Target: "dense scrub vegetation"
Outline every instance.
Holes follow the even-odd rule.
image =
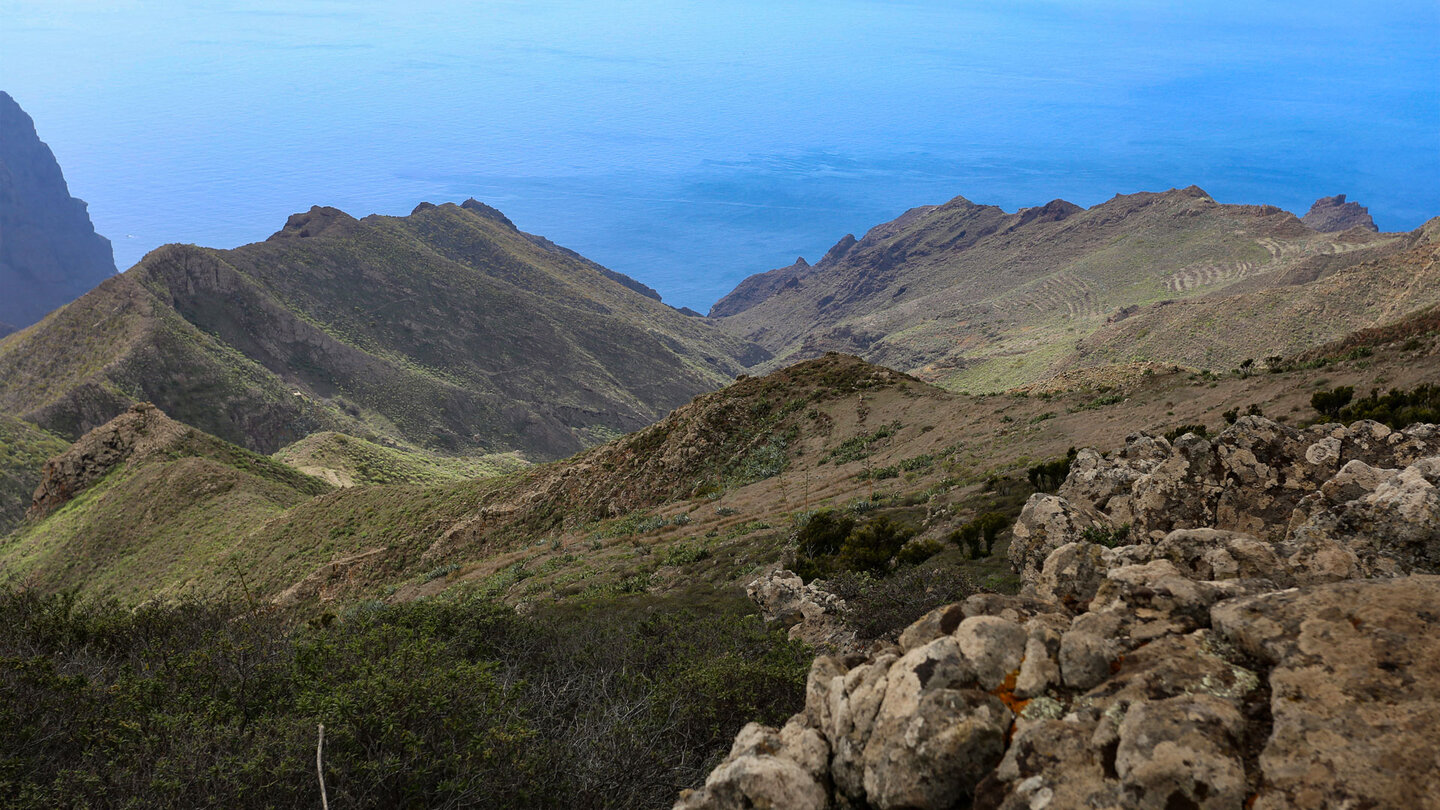
[[[908,542],[917,534],[916,528],[883,515],[861,522],[849,515],[832,510],[821,510],[810,516],[798,530],[795,539],[798,549],[794,569],[803,579],[825,578],[841,572],[883,573],[897,563],[920,561],[909,558],[897,560]]]
[[[332,808],[538,807],[667,807],[678,790],[698,783],[745,721],[780,722],[803,703],[803,680],[811,654],[766,628],[739,597],[713,595],[689,601],[635,597],[521,617],[505,605],[478,599],[359,606],[299,624],[274,611],[195,602],[131,609],[8,589],[0,597],[0,807],[319,807],[315,756],[317,724],[325,724],[324,774]]]
[[[1367,419],[1377,421],[1397,430],[1416,423],[1429,423],[1440,422],[1440,385],[1426,383],[1409,390],[1393,389],[1383,394],[1374,388],[1366,398],[1353,400],[1354,390],[1350,385],[1317,392],[1312,397],[1311,406],[1323,416],[1346,423]]]

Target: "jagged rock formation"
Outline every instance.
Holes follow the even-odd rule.
[[[38,520],[54,511],[122,464],[139,461],[164,452],[176,445],[189,429],[169,418],[153,405],[144,403],[132,406],[128,411],[82,437],[63,453],[45,462],[42,468],[40,481],[26,515],[27,519]]]
[[[0,90],[0,322],[22,328],[39,320],[48,312],[79,297],[116,272],[110,241],[94,232],[85,201],[71,197],[60,168],[51,150],[37,135],[33,121],[8,94]],[[0,324],[0,337],[9,330]]]
[[[702,789],[683,794],[675,808],[835,807],[919,810],[926,808],[1222,808],[1435,807],[1439,792],[1440,628],[1440,427],[1420,424],[1398,432],[1368,422],[1298,430],[1248,416],[1211,441],[1189,434],[1174,442],[1139,434],[1112,456],[1083,450],[1058,495],[1035,495],[1017,524],[1011,562],[1027,584],[1020,596],[979,595],[927,615],[904,632],[897,645],[863,658],[822,656],[811,667],[805,709],[779,730],[749,725]]]
[[[842,614],[846,607],[844,600],[813,583],[805,584],[799,575],[776,566],[746,585],[746,594],[761,610],[766,622],[778,622],[789,626],[788,637],[804,642],[817,649],[843,654],[857,652],[861,647],[857,634],[844,623]]]
[[[1367,208],[1353,201],[1347,202],[1344,194],[1318,199],[1301,219],[1302,223],[1316,231],[1325,232],[1343,232],[1357,227],[1374,232],[1379,230],[1370,215]]]

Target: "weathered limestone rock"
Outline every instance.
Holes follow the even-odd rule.
[[[1078,540],[1084,529],[1099,525],[1109,525],[1105,518],[1087,505],[1077,505],[1059,496],[1036,493],[1028,500],[1012,530],[1012,540],[1009,552],[1009,561],[1013,570],[1028,581],[1037,576],[1047,556],[1059,546]]]
[[[1074,613],[1085,612],[1114,562],[1111,550],[1093,543],[1078,542],[1062,545],[1050,553],[1034,583],[1036,596],[1063,605]]]
[[[1062,682],[1059,655],[1064,632],[1069,629],[1070,620],[1053,614],[1032,617],[1026,624],[1026,641],[1020,671],[1015,684],[1014,695],[1017,699],[1026,700],[1040,696]]]
[[[843,600],[814,583],[805,584],[799,575],[784,569],[772,569],[746,585],[747,596],[760,607],[767,622],[779,622],[790,627],[790,638],[800,640],[815,647],[837,652],[851,652],[857,645],[857,638],[839,616],[846,606]]]
[[[675,810],[800,810],[824,810],[829,804],[825,789],[804,766],[787,756],[784,741],[775,729],[751,723],[738,734],[727,759],[709,775],[703,789],[685,792],[674,806]]]
[[[1020,810],[1035,807],[1239,807],[1246,781],[1242,752],[1247,730],[1242,708],[1260,684],[1256,675],[1227,661],[1209,630],[1182,636],[1168,636],[1124,655],[1104,682],[1071,701],[1068,709],[1049,708],[1049,716],[1026,721],[1031,709],[1026,707],[1005,757],[977,789],[975,807]]]
[[[858,666],[847,673],[837,688],[831,688],[831,715],[833,726],[822,728],[825,738],[830,741],[833,751],[831,774],[837,793],[856,798],[864,796],[864,771],[863,756],[888,686],[886,676],[891,665],[898,659],[892,653],[878,657],[874,662]]]
[[[975,680],[975,669],[955,639],[946,637],[906,654],[890,668],[886,692],[863,756],[864,799],[875,808],[952,808],[966,796],[1003,755],[1005,736],[1014,717],[998,698],[978,690],[964,687]],[[975,630],[974,638],[982,638],[996,628],[986,627]],[[985,622],[982,617],[966,622]]]
[[[1271,545],[1247,534],[1211,529],[1186,529],[1173,531],[1154,546],[1153,553],[1154,557],[1171,561],[1187,577],[1197,580],[1271,579],[1282,585],[1286,584],[1286,567]]]
[[[1001,686],[1009,676],[1017,672],[1023,658],[1028,636],[1026,630],[1018,624],[1007,619],[991,616],[977,616],[963,620],[953,635],[960,652],[968,662],[972,674],[969,680],[974,680],[982,689],[993,690]]]
[[[1218,483],[1223,473],[1220,462],[1209,440],[1188,434],[1176,440],[1173,455],[1135,483],[1131,500],[1132,534],[1137,540],[1158,539],[1173,529],[1215,525],[1216,505],[1221,489]]]
[[[1359,462],[1351,462],[1342,470],[1343,480],[1322,488],[1318,498],[1305,505],[1309,515],[1291,529],[1290,538],[1297,550],[1328,541],[1336,541],[1355,553],[1364,573],[1371,576],[1391,576],[1413,571],[1440,572],[1440,490],[1435,486],[1440,480],[1440,456],[1421,460],[1399,472],[1386,475],[1372,468],[1358,468]],[[1341,503],[1336,502],[1368,486],[1373,484],[1373,489]]]
[[[979,593],[966,598],[961,607],[965,618],[980,616],[995,616],[1015,622],[1022,623],[1035,616],[1048,614],[1065,615],[1066,609],[1055,603],[1041,599],[1020,595],[1011,595],[995,593]]]
[[[688,801],[730,801],[684,807],[764,807],[782,793],[770,778],[795,779],[796,807],[820,794],[832,807],[913,809],[964,806],[1028,810],[1072,808],[1440,808],[1440,576],[1412,572],[1440,570],[1440,429],[1427,425],[1394,432],[1374,423],[1317,426],[1300,431],[1248,416],[1210,442],[1190,434],[1173,443],[1139,435],[1112,458],[1082,451],[1060,495],[1032,497],[1017,527],[1011,563],[1025,578],[1025,595],[978,594],[928,613],[900,634],[900,645],[865,657],[821,657],[812,667],[805,708],[781,730],[755,731]],[[1128,545],[1111,548],[1080,540],[1085,526],[1117,527],[1120,515],[1136,524]]]
[[[959,604],[953,604],[934,609],[902,631],[898,641],[901,650],[907,653],[936,639],[953,633],[965,617],[963,607]]]
[[[1269,674],[1273,731],[1259,758],[1263,777],[1255,809],[1342,807],[1440,807],[1440,658],[1440,576],[1416,575],[1397,579],[1348,581],[1224,602],[1212,608],[1213,625],[1230,642],[1273,667]]]
[[[1230,703],[1210,695],[1199,694],[1133,704],[1121,723],[1114,767],[1124,788],[1125,806],[1153,810],[1168,810],[1177,806],[1219,809],[1241,807],[1246,797],[1246,779],[1242,756],[1244,716]]]

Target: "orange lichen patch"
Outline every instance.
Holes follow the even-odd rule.
[[[1013,713],[1018,715],[1028,703],[1029,699],[1020,699],[1014,695],[1014,689],[1020,670],[1018,669],[1008,674],[1002,684],[990,693],[995,696]]]

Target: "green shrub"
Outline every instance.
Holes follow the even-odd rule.
[[[1185,425],[1180,425],[1168,431],[1164,435],[1167,441],[1172,443],[1182,436],[1188,433],[1193,433],[1197,436],[1204,438],[1208,436],[1208,430],[1204,424],[1187,424]]]
[[[1011,525],[1012,518],[1001,512],[987,512],[970,521],[954,531],[947,537],[948,541],[962,548],[967,549],[970,559],[979,559],[983,556],[989,556],[993,551],[994,543],[1000,532]]]
[[[1072,463],[1076,455],[1076,449],[1071,447],[1065,457],[1046,462],[1030,467],[1027,472],[1028,479],[1033,487],[1040,492],[1053,492],[1058,489],[1068,475]]]
[[[1318,391],[1313,394],[1310,401],[1311,407],[1321,415],[1333,421],[1340,419],[1341,411],[1353,400],[1354,386],[1340,386],[1333,389]]]
[[[205,806],[243,808],[319,806],[315,767],[316,725],[325,724],[324,769],[331,807],[627,808],[668,806],[680,789],[697,785],[745,722],[779,723],[800,707],[811,653],[760,621],[743,597],[625,597],[522,617],[506,605],[482,600],[367,603],[306,624],[274,611],[192,601],[130,609],[20,591],[0,591],[0,693],[8,703],[0,716],[0,805],[8,808]]]
[[[796,533],[797,555],[795,571],[806,579],[824,578],[841,571],[883,571],[889,568],[903,547],[918,531],[912,526],[897,522],[885,516],[878,516],[862,524],[852,517],[828,509],[813,514]]]
[[[1391,389],[1387,394],[1380,394],[1378,389],[1373,389],[1368,397],[1354,402],[1340,411],[1340,419],[1347,423],[1364,419],[1375,420],[1397,430],[1415,423],[1440,423],[1440,385],[1426,383],[1411,390]]]
[[[710,551],[707,547],[698,543],[677,543],[668,550],[662,560],[663,564],[669,566],[687,565],[704,560],[710,556]]]
[[[895,558],[897,565],[902,566],[913,566],[925,561],[944,550],[944,545],[938,541],[929,538],[908,543],[902,548]]]
[[[1080,535],[1081,541],[1113,548],[1123,545],[1130,532],[1130,523],[1112,527],[1092,526],[1085,528]]]
[[[958,602],[982,590],[963,572],[951,567],[921,566],[901,568],[884,577],[867,572],[841,572],[827,581],[827,589],[844,600],[846,605],[841,618],[863,639],[895,638],[904,629],[929,611],[941,606]]]
[[[861,460],[871,455],[871,443],[892,436],[900,429],[901,425],[897,420],[882,426],[874,432],[854,437],[845,441],[824,455],[818,463],[823,464],[833,461],[838,464]]]

